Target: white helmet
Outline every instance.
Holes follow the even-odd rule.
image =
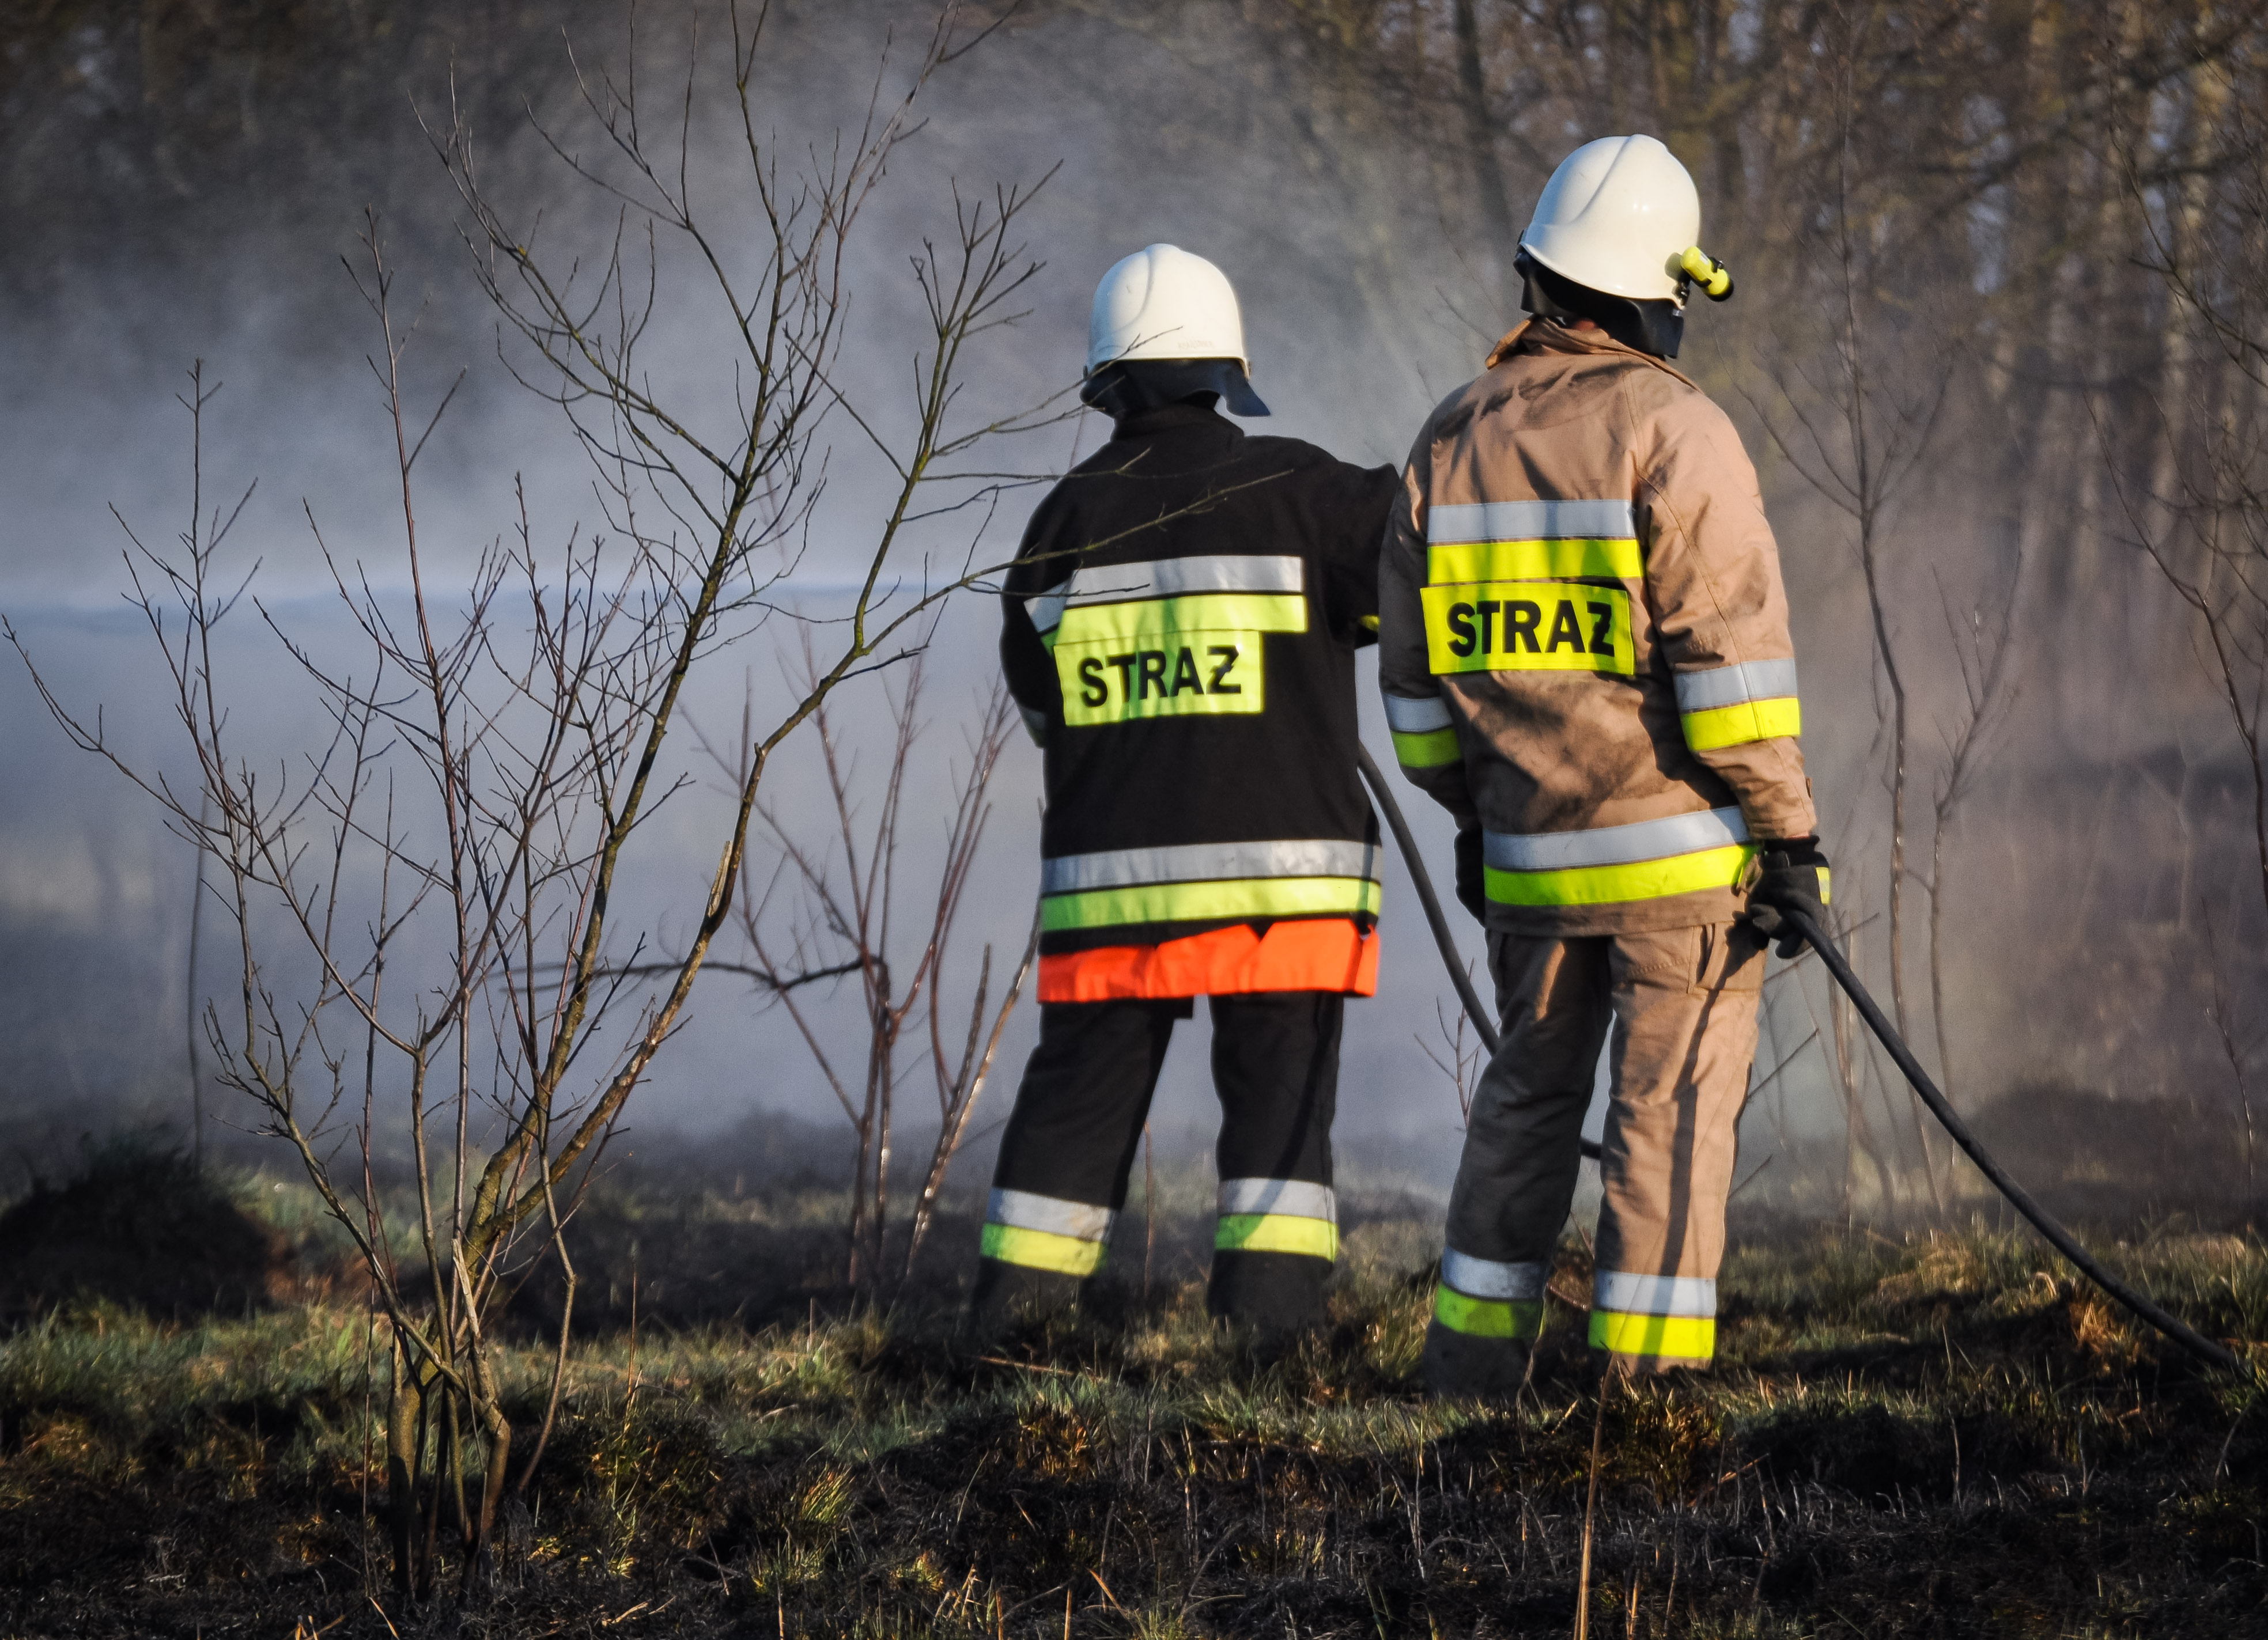
[[[1698,276],[1684,260],[1700,235],[1698,193],[1688,171],[1662,143],[1648,135],[1602,137],[1579,147],[1560,164],[1544,188],[1519,246],[1539,265],[1583,287],[1629,300],[1683,302],[1688,274]]]
[[[1168,244],[1154,244],[1116,262],[1101,279],[1094,298],[1083,401],[1118,416],[1200,393],[1214,393],[1234,414],[1255,417],[1270,413],[1249,385],[1241,312],[1233,289],[1222,271],[1209,261]]]
[[[1086,372],[1116,361],[1151,359],[1232,358],[1248,370],[1239,305],[1228,278],[1212,262],[1168,244],[1154,244],[1116,262],[1097,286],[1093,305]]]

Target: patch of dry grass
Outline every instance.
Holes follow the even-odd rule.
[[[422,1614],[396,1610],[385,1582],[372,1425],[385,1350],[363,1313],[324,1304],[179,1323],[99,1303],[63,1308],[0,1340],[0,1634],[85,1635],[321,1628],[338,1636],[389,1632],[1012,1636],[1567,1635],[1594,1420],[1603,1430],[1590,1633],[1602,1636],[2268,1633],[2268,1582],[2257,1528],[2268,1504],[2268,1411],[2136,1332],[2025,1238],[1987,1231],[1898,1239],[1822,1232],[1740,1247],[1727,1264],[1721,1364],[1707,1377],[1609,1388],[1602,1414],[1587,1370],[1580,1311],[1554,1298],[1533,1390],[1513,1409],[1428,1403],[1409,1384],[1424,1326],[1435,1228],[1423,1214],[1353,1213],[1328,1336],[1273,1354],[1213,1329],[1191,1270],[1101,1296],[1086,1313],[979,1347],[955,1335],[949,1281],[927,1301],[747,1327],[647,1310],[641,1327],[585,1338],[573,1356],[562,1427],[473,1596]],[[2115,1249],[2123,1267],[2215,1335],[2257,1341],[2268,1331],[2268,1254],[2257,1239],[2161,1235]],[[526,1426],[546,1384],[543,1342],[532,1332],[507,1364]],[[1582,1254],[1571,1245],[1557,1290],[1582,1294]]]

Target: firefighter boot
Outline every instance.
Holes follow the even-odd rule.
[[[1439,1399],[1469,1399],[1493,1402],[1510,1402],[1526,1383],[1531,1360],[1528,1342],[1520,1339],[1486,1336],[1454,1331],[1437,1320],[1430,1321],[1420,1362],[1420,1379],[1428,1394]]]

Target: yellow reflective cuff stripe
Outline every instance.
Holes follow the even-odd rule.
[[[1737,886],[1757,848],[1752,844],[1735,844],[1662,859],[1631,864],[1536,871],[1505,871],[1491,866],[1485,870],[1486,898],[1499,904],[1533,907],[1608,904],[1638,901]]]
[[[1406,769],[1428,769],[1448,766],[1461,761],[1462,753],[1455,729],[1449,728],[1418,733],[1391,732],[1398,763]]]
[[[1431,672],[1436,675],[1494,671],[1577,671],[1631,676],[1635,672],[1630,594],[1621,587],[1549,583],[1433,585],[1419,589]]]
[[[1056,1233],[988,1222],[983,1228],[980,1245],[981,1255],[1010,1264],[1082,1276],[1094,1273],[1103,1261],[1106,1244]]]
[[[1817,875],[1820,900],[1822,905],[1831,904],[1830,887],[1830,870],[1825,864],[1817,868]]]
[[[1800,735],[1800,704],[1795,697],[1777,697],[1683,714],[1682,720],[1685,740],[1691,750],[1702,752],[1776,738]]]
[[[1215,1246],[1217,1250],[1289,1253],[1335,1261],[1338,1247],[1337,1228],[1331,1220],[1282,1214],[1222,1215],[1218,1221]]]
[[[1621,1355],[1704,1361],[1713,1359],[1716,1322],[1713,1317],[1645,1315],[1593,1309],[1589,1327],[1589,1346]]]
[[[1307,626],[1307,599],[1300,593],[1212,593],[1068,608],[1053,634],[1049,643],[1103,643],[1130,644],[1205,631],[1306,632]]]
[[[1500,541],[1434,544],[1428,548],[1428,582],[1437,585],[1476,581],[1585,578],[1642,579],[1645,565],[1638,542],[1634,538]]]
[[[1042,902],[1042,930],[1049,931],[1120,925],[1203,920],[1379,913],[1381,894],[1380,883],[1359,879],[1316,877],[1253,879],[1145,885],[1048,896]]]
[[[1434,1316],[1447,1329],[1468,1335],[1504,1339],[1533,1340],[1540,1335],[1544,1310],[1543,1301],[1513,1301],[1477,1298],[1466,1296],[1444,1284],[1436,1288]]]

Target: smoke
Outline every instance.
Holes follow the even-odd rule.
[[[221,22],[95,9],[9,41],[4,100],[18,143],[0,263],[7,613],[71,702],[92,705],[139,757],[179,769],[145,637],[112,603],[124,584],[112,504],[152,542],[181,527],[188,479],[181,371],[196,357],[228,383],[208,425],[207,506],[260,480],[239,535],[279,625],[313,644],[345,641],[308,527],[379,577],[399,577],[397,499],[369,370],[373,334],[342,261],[373,209],[421,327],[409,361],[422,402],[466,381],[421,472],[421,523],[444,578],[510,524],[515,477],[526,483],[540,541],[593,518],[588,470],[554,410],[512,382],[453,224],[460,210],[419,119],[469,122],[487,180],[553,244],[604,247],[617,215],[530,129],[529,116],[593,165],[607,159],[574,76],[628,70],[622,9],[591,0],[534,18],[512,8],[338,1]],[[1239,285],[1269,425],[1364,463],[1398,462],[1425,413],[1512,320],[1500,232],[1471,176],[1476,150],[1441,139],[1449,30],[1381,22],[1378,45],[1434,65],[1404,73],[1263,6],[972,9],[962,29],[1001,25],[920,93],[924,128],[894,160],[851,275],[860,398],[887,403],[921,340],[907,256],[964,195],[1048,178],[1027,232],[1045,270],[971,379],[972,407],[1039,401],[1076,376],[1094,277],[1127,250],[1169,239],[1219,261]],[[1990,463],[1952,422],[1890,511],[1899,538],[1942,547],[1894,591],[1916,751],[1907,864],[1938,886],[1949,1078],[1961,1099],[2051,1081],[2208,1108],[2231,1073],[2204,1015],[2198,947],[2211,927],[2233,997],[2258,993],[2264,938],[2242,844],[2250,780],[2169,601],[2115,545],[2100,485],[2011,522]],[[68,750],[17,668],[0,727],[16,777],[0,793],[0,1088],[19,1110],[176,1109],[184,1104],[190,855],[105,769]],[[1767,363],[1827,357],[1802,282],[1740,268],[1749,301],[1696,315],[1687,365],[1741,421],[1782,539],[1802,659],[1809,756],[1830,849],[1879,979],[1889,841],[1882,786],[1888,703],[1850,517],[1808,482],[1793,416],[1832,409]],[[1373,1167],[1440,1186],[1457,1144],[1454,1093],[1422,1051],[1447,989],[1402,872],[1389,872],[1384,989],[1350,1012],[1340,1131]],[[763,1110],[822,1123],[835,1107],[791,1028],[746,986],[713,979],[634,1108],[634,1124],[720,1130]],[[777,136],[821,147],[898,84],[931,20],[918,5],[865,2],[775,5],[761,75]],[[1792,1061],[1751,1107],[1749,1155],[1840,1136],[1854,1099],[1882,1145],[1911,1147],[1904,1094],[1863,1068],[1854,1093],[1832,1075],[1833,1018],[1815,975],[1778,982],[1769,1037]],[[962,948],[1019,951],[1036,878],[1037,755],[1020,745],[1006,758]],[[993,610],[974,597],[949,608],[928,647],[934,736],[918,779],[938,794],[992,669]],[[1954,659],[2011,594],[2023,651],[1933,858],[1933,811],[1970,694]],[[274,633],[247,615],[227,659],[249,738],[281,758],[317,727]],[[703,882],[700,795],[663,821],[635,893],[665,937]],[[876,465],[838,424],[830,497],[806,569],[812,599],[827,599]],[[1559,149],[1607,128],[1506,93],[1521,134],[1498,180],[1515,217]],[[659,312],[651,354],[708,411],[727,409],[734,383],[713,372],[713,312]],[[1201,1130],[1207,1104],[1200,1019],[1174,1051],[1158,1114],[1161,1134]],[[679,70],[696,14],[647,19],[637,70],[649,91]],[[703,115],[695,163],[722,217],[754,204],[724,190],[737,130]],[[1034,471],[1061,468],[1101,435],[1090,416],[1035,436],[1019,455]],[[773,788],[791,829],[825,820],[806,746]],[[980,1129],[1004,1114],[1037,1011],[1027,1005],[1005,1043]],[[690,704],[696,724],[734,722],[745,679],[727,667]],[[1926,894],[1911,888],[1907,985],[1927,992]],[[777,693],[781,658],[764,637],[747,648],[745,688]],[[843,702],[854,736],[884,721],[879,682]],[[1416,799],[1409,806],[1432,860],[1447,863],[1447,823]],[[1743,207],[1759,245],[1804,232]],[[817,1005],[827,1030],[856,1028],[844,996]],[[1366,736],[1386,743],[1366,664]],[[705,51],[724,50],[714,11],[700,14]],[[1004,513],[989,538],[1005,549],[1022,519]]]

